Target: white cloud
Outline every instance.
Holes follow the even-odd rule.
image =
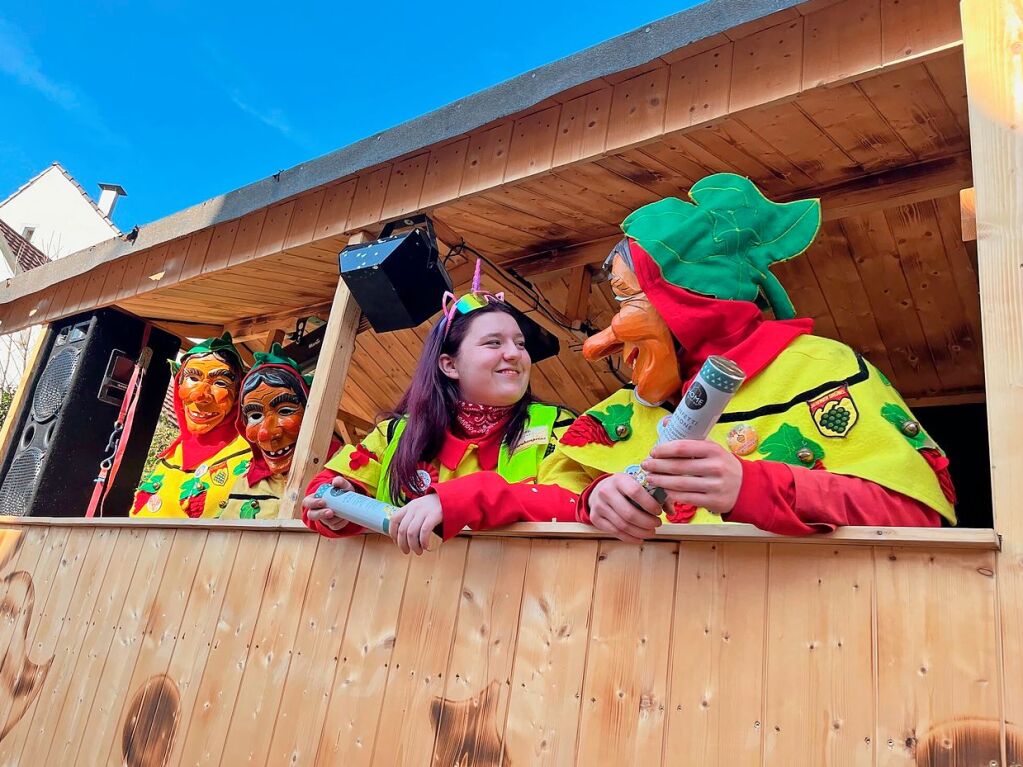
[[[277,132],[296,145],[309,152],[316,152],[319,148],[318,143],[294,125],[286,113],[277,107],[265,105],[264,90],[242,62],[210,38],[202,38],[197,41],[196,49],[199,56],[197,71],[203,74],[214,87],[226,94],[234,106],[244,113]]]
[[[260,109],[253,106],[237,91],[233,91],[229,94],[233,104],[242,111],[278,132],[301,147],[308,150],[315,150],[315,145],[313,141],[292,126],[285,113],[281,110],[276,108]]]
[[[120,138],[113,135],[105,124],[92,100],[69,83],[59,82],[45,73],[42,61],[21,29],[4,18],[0,18],[0,71],[10,76],[22,85],[38,93],[63,110],[71,114],[83,125],[92,129],[108,141],[123,142]]]

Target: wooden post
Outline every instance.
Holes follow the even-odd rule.
[[[1003,719],[1003,764],[1005,764],[1005,722],[1023,722],[1023,553],[1023,443],[1023,317],[1023,232],[1023,197],[1020,180],[1023,169],[1023,49],[1023,0],[964,0],[961,4],[975,191],[978,259],[995,525],[1004,542],[997,568],[1001,639]]]
[[[25,368],[11,402],[4,422],[0,430],[0,467],[4,463],[16,432],[15,426],[20,420],[22,413],[29,403],[27,393],[31,377],[48,334],[49,325],[43,325],[38,337],[26,359]]]
[[[299,518],[301,514],[301,502],[307,485],[314,475],[320,471],[327,459],[327,451],[337,415],[337,411],[355,344],[361,311],[344,282],[339,278],[328,320],[325,334],[296,448],[292,466],[279,511],[279,518]],[[350,246],[366,241],[369,237],[358,232],[349,239]]]

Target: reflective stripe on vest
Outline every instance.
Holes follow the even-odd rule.
[[[536,479],[540,463],[553,436],[553,428],[559,412],[559,407],[535,403],[529,406],[527,419],[519,445],[514,452],[510,452],[506,443],[502,441],[499,452],[497,473],[510,483]],[[407,416],[393,424],[393,430],[381,459],[380,480],[377,487],[376,499],[396,505],[402,505],[391,498],[389,483],[389,467],[407,423]]]

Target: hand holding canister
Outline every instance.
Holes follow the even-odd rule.
[[[378,533],[390,535],[390,523],[393,516],[398,513],[399,508],[393,505],[353,491],[342,490],[325,483],[315,490],[314,497],[323,499],[331,510],[339,517]],[[441,537],[432,532],[426,550],[431,550],[441,542]]]
[[[678,440],[704,440],[716,424],[734,394],[745,379],[745,374],[734,362],[717,355],[708,357],[677,408],[659,424],[657,444]],[[663,490],[648,483],[646,472],[638,466],[631,466],[625,471],[635,478],[658,502],[663,504],[667,497]]]

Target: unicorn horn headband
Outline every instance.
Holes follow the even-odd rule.
[[[470,292],[457,299],[451,291],[445,291],[442,300],[442,308],[445,324],[443,337],[445,340],[456,312],[464,315],[481,308],[493,301],[504,302],[504,292],[494,293],[481,290],[481,275],[482,259],[477,259],[475,266],[474,274]]]

